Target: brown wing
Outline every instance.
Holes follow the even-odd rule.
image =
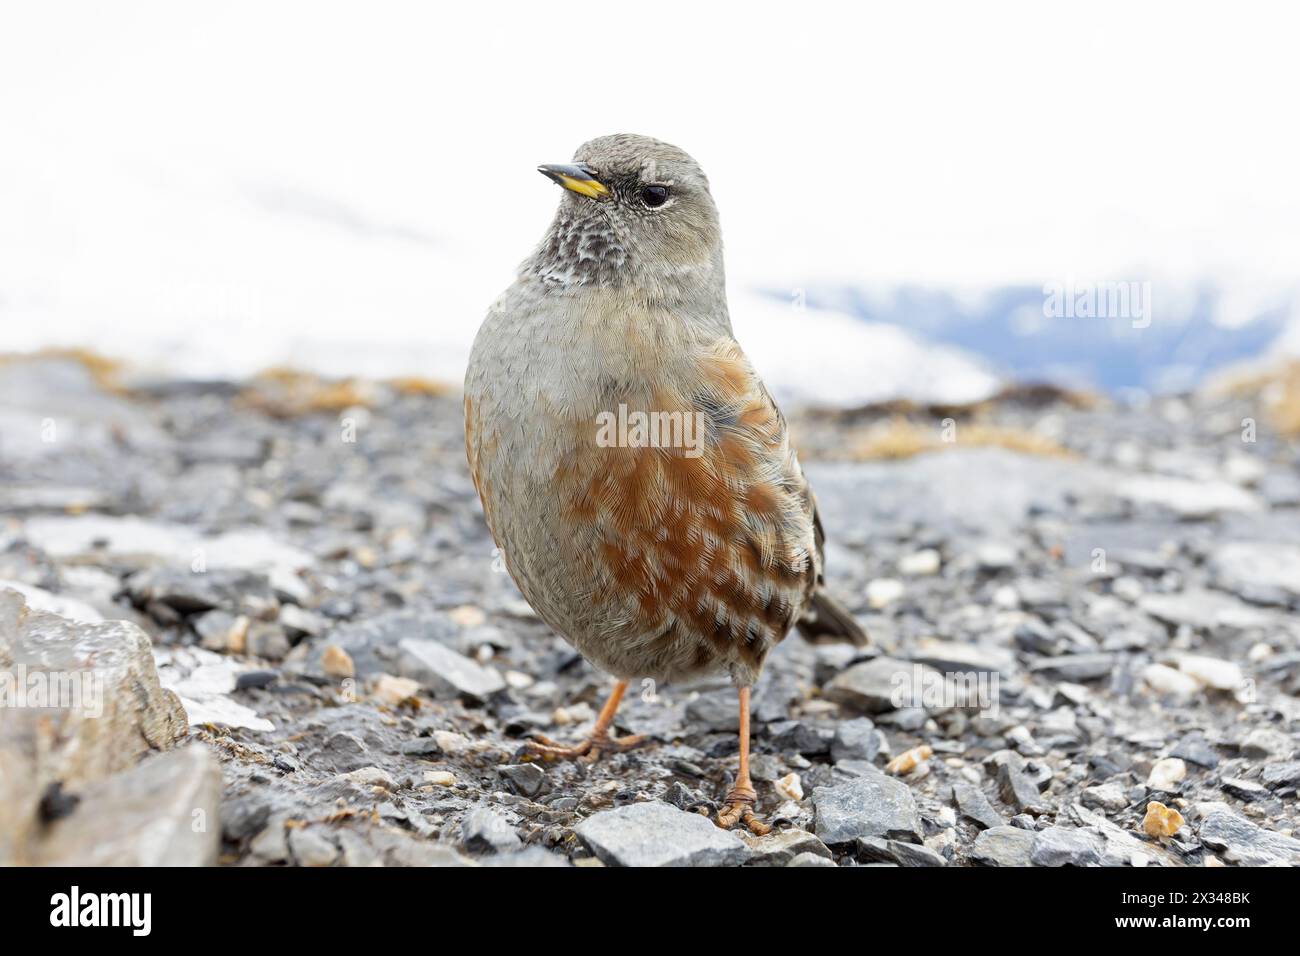
[[[678,658],[689,650],[702,666],[711,660],[735,663],[755,674],[769,648],[784,637],[815,589],[818,572],[812,499],[787,439],[786,423],[734,340],[721,340],[699,361],[698,385],[687,395],[663,394],[648,397],[648,411],[687,413],[702,429],[696,447],[591,448],[564,467],[556,486],[580,489],[569,504],[572,519],[597,529],[596,560],[603,589],[594,599],[615,604],[622,596],[633,596],[630,620],[611,621],[611,630],[644,634],[644,654]]]

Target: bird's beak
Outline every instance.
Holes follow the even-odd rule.
[[[592,199],[602,199],[610,193],[609,188],[598,180],[591,169],[583,165],[546,164],[538,166],[539,172],[569,190]]]

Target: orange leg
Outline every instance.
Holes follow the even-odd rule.
[[[743,687],[739,689],[740,722],[739,735],[739,767],[735,784],[726,797],[727,806],[718,814],[717,825],[727,830],[740,822],[753,833],[760,836],[770,833],[771,827],[759,819],[753,811],[757,794],[752,784],[749,769],[750,729],[750,688]]]
[[[585,740],[574,746],[565,746],[539,734],[536,740],[527,742],[522,750],[524,759],[540,758],[545,760],[580,759],[586,762],[595,762],[605,752],[617,752],[627,750],[637,746],[646,740],[645,735],[634,735],[617,738],[610,737],[609,731],[627,687],[627,681],[619,680],[601,710],[590,734]]]

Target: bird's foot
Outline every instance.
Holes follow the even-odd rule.
[[[621,737],[612,737],[603,732],[593,734],[578,744],[567,746],[542,735],[536,735],[534,739],[526,742],[520,751],[520,758],[526,761],[539,759],[547,761],[566,760],[577,760],[587,763],[593,763],[606,753],[624,752],[641,745],[649,738],[645,735],[632,735]]]
[[[762,836],[771,832],[771,826],[763,821],[754,813],[753,808],[756,801],[756,791],[751,787],[738,787],[733,788],[725,799],[726,806],[718,813],[716,824],[723,829],[730,829],[738,824],[742,825],[755,835]]]

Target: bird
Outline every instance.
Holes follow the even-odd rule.
[[[490,307],[472,346],[463,389],[467,458],[489,531],[513,580],[540,618],[616,682],[587,739],[571,747],[539,735],[525,744],[526,759],[594,759],[646,743],[643,736],[611,737],[610,728],[630,681],[674,682],[726,674],[738,691],[740,762],[715,823],[766,834],[771,827],[759,817],[749,763],[751,691],[772,648],[795,626],[808,640],[868,644],[866,632],[825,589],[823,531],[814,496],[790,442],[786,420],[736,340],[728,313],[720,220],[704,171],[685,150],[647,136],[614,133],[579,146],[571,162],[537,167],[563,190],[554,219],[508,289]]]

